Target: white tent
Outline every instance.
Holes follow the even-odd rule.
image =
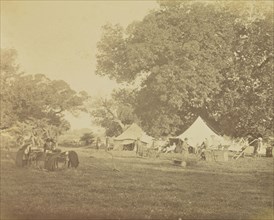
[[[201,117],[198,117],[194,123],[182,134],[177,137],[183,141],[187,138],[188,144],[189,144],[194,147],[200,146],[203,142],[207,140],[209,146],[217,146],[223,143],[223,138],[217,134],[211,129],[209,128]]]
[[[153,138],[147,135],[137,124],[134,123],[129,127],[120,135],[115,138],[114,139],[114,149],[119,149],[122,145],[126,145],[134,143],[138,138],[144,145],[148,145],[148,146],[152,145],[153,141]]]

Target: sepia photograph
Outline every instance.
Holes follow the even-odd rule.
[[[274,2],[270,0],[70,0],[0,0],[1,19],[0,102],[0,220],[91,220],[95,219],[132,220],[155,219],[168,220],[274,220],[274,94],[273,90],[274,44]]]

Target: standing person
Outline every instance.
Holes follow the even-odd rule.
[[[139,145],[138,138],[136,141],[135,139],[134,145],[136,146],[134,146],[136,154],[137,155],[138,155]]]
[[[262,146],[262,138],[260,137],[257,139],[256,139],[253,145],[254,147],[254,153],[253,151],[254,156],[258,156],[260,150]]]
[[[183,142],[182,147],[183,151],[187,151],[189,146],[188,141],[188,140],[186,137]]]
[[[189,139],[185,138],[182,145],[182,160],[186,160],[188,157],[188,153],[189,155],[188,150],[189,146],[188,141],[188,140]]]
[[[54,142],[51,138],[47,138],[45,143],[44,146],[44,152],[46,152],[54,150]]]
[[[106,151],[110,150],[109,147],[110,149],[109,144],[109,137],[106,137]]]
[[[140,142],[140,138],[137,138],[137,140],[135,142],[136,154],[140,156],[142,156],[142,147]]]
[[[206,156],[205,152],[208,147],[209,143],[208,145],[208,140],[206,137],[205,139],[201,146],[200,158],[203,160],[206,160]]]
[[[202,142],[203,149],[207,149],[209,146],[209,142],[207,138],[206,137],[203,143]]]
[[[98,151],[99,147],[99,137],[97,137],[96,142],[96,148]]]
[[[262,137],[259,137],[258,140],[258,147],[257,152],[259,153],[262,148],[263,143],[262,142]]]

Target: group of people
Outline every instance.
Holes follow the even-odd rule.
[[[24,145],[20,148],[17,154],[17,158],[16,162],[17,166],[21,167],[23,166],[30,165],[31,161],[36,160],[38,155],[39,156],[42,155],[44,152],[44,154],[56,152],[61,152],[61,150],[57,149],[56,149],[54,140],[49,138],[47,138],[43,146],[43,151],[42,153],[41,149],[34,145],[32,139],[24,141]]]
[[[61,152],[61,150],[57,148],[56,147],[56,142],[51,138],[47,138],[43,147],[44,151],[44,153],[57,152]]]
[[[163,153],[170,153],[172,152],[181,153],[183,158],[187,158],[189,154],[198,154],[201,160],[206,160],[206,156],[205,152],[208,147],[208,142],[207,138],[203,141],[201,145],[196,148],[190,145],[187,138],[185,138],[183,142],[182,140],[182,143],[177,143],[177,146],[175,142],[175,141],[171,144],[163,149],[162,150]]]
[[[50,138],[47,138],[43,146],[43,149],[35,147],[31,141],[26,141],[24,145],[18,150],[16,158],[16,165],[19,167],[23,167],[29,165],[31,165],[32,161],[35,161],[37,167],[37,161],[43,160],[45,168],[52,171],[58,168],[58,162],[61,162],[65,164],[67,163],[68,167],[78,167],[79,163],[78,154],[74,151],[66,151],[61,153],[60,149],[56,148],[56,144],[54,140]]]
[[[169,153],[173,152],[177,153],[181,153],[185,156],[189,154],[193,153],[199,156],[201,160],[206,160],[206,151],[210,146],[209,141],[207,138],[202,142],[200,146],[196,146],[194,147],[189,144],[187,138],[185,138],[182,142],[177,140],[171,140],[168,146],[166,146],[160,150],[164,153]],[[253,153],[254,156],[258,156],[261,152],[261,150],[263,146],[263,142],[262,137],[259,137],[255,138],[251,136],[247,136],[247,146],[251,146],[254,148]],[[246,147],[241,150],[244,151]]]

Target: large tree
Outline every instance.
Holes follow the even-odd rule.
[[[19,71],[19,67],[16,62],[16,58],[17,54],[15,50],[11,49],[1,49],[1,61],[0,65],[1,69],[0,68],[1,73],[0,82],[0,91],[1,113],[1,118],[0,122],[1,124],[0,129],[7,128],[11,126],[12,126],[13,122],[17,120],[17,115],[16,115],[14,110],[13,103],[14,92],[11,88],[14,81],[21,76],[22,73]]]
[[[88,108],[91,116],[96,123],[106,129],[106,135],[111,137],[121,134],[131,123],[139,121],[133,111],[133,107],[128,103],[124,104],[122,95],[119,93],[113,93],[117,95],[115,96],[109,99],[104,98],[100,98],[94,99],[91,103]],[[117,96],[120,98],[120,101],[117,101]]]
[[[233,43],[233,65],[228,69],[222,70],[223,79],[220,83],[222,90],[216,96],[210,104],[208,110],[219,114],[219,122],[222,126],[224,131],[235,136],[241,136],[249,133],[270,135],[273,127],[273,83],[272,79],[273,67],[273,14],[266,11],[264,14],[258,13],[251,17],[240,17],[235,24],[235,39]]]
[[[60,129],[68,128],[68,123],[65,121],[64,116],[65,110],[74,113],[78,111],[85,111],[83,104],[88,96],[85,92],[78,93],[71,89],[69,85],[62,80],[51,80],[44,75],[41,74],[31,75],[26,74],[19,71],[19,66],[16,62],[16,51],[8,49],[1,49],[1,89],[0,93],[1,105],[1,113],[0,130],[8,129],[14,126],[18,128],[18,123],[24,123],[33,128],[42,127],[49,136],[49,130],[56,130],[56,134],[60,133]]]
[[[151,12],[140,22],[134,22],[125,30],[119,25],[105,25],[103,37],[98,44],[97,64],[97,74],[106,75],[120,82],[134,82],[144,75],[141,86],[137,92],[134,107],[135,112],[142,121],[143,126],[155,135],[174,134],[190,123],[198,115],[202,115],[210,120],[219,122],[223,131],[227,134],[236,136],[262,126],[264,131],[268,130],[273,124],[273,116],[271,112],[271,95],[272,91],[270,83],[272,57],[273,33],[273,19],[264,15],[263,10],[258,13],[250,14],[251,9],[242,3],[242,10],[234,10],[235,5],[231,3],[213,4],[198,2],[173,2],[161,1],[159,9]]]

